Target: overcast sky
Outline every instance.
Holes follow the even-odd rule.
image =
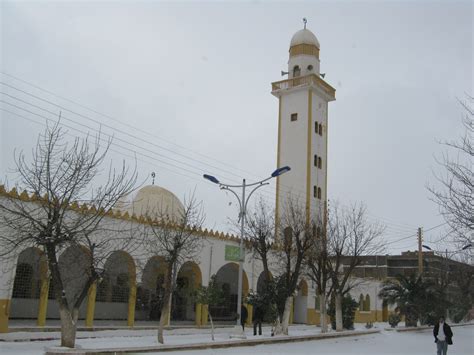
[[[62,110],[63,122],[73,135],[96,130],[102,125],[102,132],[116,136],[110,158],[115,161],[137,155],[141,181],[151,184],[150,172],[157,172],[156,183],[182,198],[194,191],[204,205],[207,226],[225,231],[232,229],[229,220],[238,217],[235,200],[201,178],[203,173],[213,174],[225,182],[237,182],[244,177],[251,181],[268,176],[276,168],[278,101],[270,94],[271,82],[281,80],[280,71],[287,69],[289,43],[292,35],[302,27],[302,18],[307,16],[309,29],[314,32],[321,44],[321,72],[326,73],[326,81],[337,89],[336,100],[329,105],[329,198],[345,205],[358,201],[366,203],[372,220],[379,220],[387,224],[387,240],[396,240],[414,234],[418,225],[428,229],[444,222],[426,190],[426,183],[434,182],[432,171],[439,170],[434,159],[445,150],[437,141],[455,139],[462,134],[461,123],[462,110],[456,99],[473,92],[473,7],[471,2],[443,1],[339,1],[273,2],[269,1],[193,2],[128,1],[114,2],[4,2],[1,6],[0,178],[14,184],[15,176],[10,174],[15,149],[29,153],[46,117],[53,118]],[[433,243],[447,233],[443,226],[426,233],[425,240],[439,249],[445,246]],[[388,246],[390,252],[416,248],[414,237]],[[274,205],[275,188],[273,184],[262,193],[267,202]]]

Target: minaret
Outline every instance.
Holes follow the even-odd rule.
[[[297,200],[305,209],[307,223],[311,218],[323,220],[327,206],[328,126],[328,102],[335,100],[335,89],[325,82],[320,76],[320,45],[315,35],[307,29],[305,20],[305,28],[295,33],[290,42],[288,68],[288,79],[272,83],[272,94],[279,99],[278,134],[277,167],[290,166],[291,172],[278,177],[276,187],[276,207],[277,227],[289,198]]]

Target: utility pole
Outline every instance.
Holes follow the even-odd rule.
[[[418,272],[419,276],[421,276],[423,272],[423,264],[422,245],[422,227],[419,227],[418,230]]]

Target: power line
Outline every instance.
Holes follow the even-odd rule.
[[[42,91],[78,106],[99,115],[112,120],[127,127],[161,140],[163,140],[169,143],[192,152],[230,167],[235,168],[228,164],[191,150],[187,148],[153,135],[134,126],[125,123],[109,115],[104,114],[79,103],[76,101],[72,100],[20,78],[4,72],[0,72],[8,77],[12,78],[36,89]],[[123,131],[97,121],[89,117],[71,110],[63,106],[45,99],[26,91],[1,81],[2,84],[20,92],[57,107],[104,126],[139,140],[142,141],[142,139]],[[406,230],[411,228],[412,226],[392,222],[388,219],[373,215],[369,211],[367,214],[374,216],[376,220],[383,220],[384,224],[389,224],[401,227],[400,230]],[[189,159],[189,157],[155,144],[151,142],[145,141],[147,143]],[[233,175],[237,175],[233,173],[214,166],[201,161],[200,163],[207,165],[212,168],[227,172]],[[295,187],[290,187],[280,184],[281,188],[286,188],[287,192]],[[306,195],[306,191],[299,190],[304,195]],[[245,170],[239,169],[238,170],[246,172]],[[316,208],[316,203],[312,206]],[[258,179],[262,178],[255,175]],[[239,178],[243,178],[240,175]]]
[[[63,106],[3,82],[0,82],[5,86],[23,93],[38,100],[40,100],[61,109],[94,122],[102,127],[103,126],[154,146],[158,148],[163,149],[199,164],[203,164],[215,169],[226,172],[234,176],[239,176],[234,173],[198,160],[192,158],[156,144],[142,139],[142,138],[103,123],[77,112],[71,110]],[[134,129],[159,139],[163,139],[152,135],[148,132],[141,130],[136,127],[126,124],[111,117],[89,108],[69,99],[63,97],[52,92],[6,73],[2,72],[5,75],[27,84],[39,90],[46,92],[51,95],[55,96],[107,118],[111,119],[130,128]],[[376,216],[368,212],[367,214],[376,218],[369,217],[384,224],[388,225],[388,229],[395,231],[406,231],[411,227],[407,224],[393,223],[388,219]],[[136,144],[117,138],[124,143],[146,151],[153,154],[162,156],[179,164],[186,165],[194,169],[200,169],[200,168],[169,157],[142,147]],[[13,95],[3,93],[4,95],[52,114],[54,113],[39,106],[32,104]],[[234,168],[228,164],[219,161],[171,142],[169,143],[194,153],[216,161],[220,163]],[[288,192],[291,189],[306,195],[306,191],[294,187],[290,187],[280,184],[280,187]],[[83,124],[77,122],[71,119],[67,119],[75,124],[85,127],[91,130],[97,131],[97,130]],[[275,194],[263,189],[259,195],[265,194],[273,199]],[[317,207],[320,201],[311,201],[312,207]],[[123,149],[129,150],[136,154],[140,153],[115,144]],[[187,171],[200,176],[201,174],[189,170]],[[173,166],[179,169],[185,169],[171,164]],[[170,163],[158,160],[164,164]],[[28,110],[31,114],[39,115]],[[226,178],[232,181],[236,181],[231,178]],[[17,106],[18,109],[26,110]]]
[[[2,71],[0,73],[13,79],[19,81],[36,89],[44,92],[70,103],[108,119],[109,119],[126,127],[137,131],[153,138],[161,140],[167,143],[175,146],[181,149],[186,150],[195,154],[223,165],[227,166],[245,173],[250,174],[254,176],[258,179],[262,179],[253,173],[240,168],[237,168],[225,162],[216,159],[207,155],[205,155],[199,152],[195,151],[159,136],[151,134],[151,133],[132,125],[125,123],[118,119],[81,104],[76,101],[70,99],[55,93],[25,80],[12,75]]]

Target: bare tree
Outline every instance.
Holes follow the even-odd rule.
[[[203,211],[200,205],[192,195],[188,200],[184,200],[183,208],[178,209],[175,215],[171,214],[167,210],[155,209],[150,209],[147,214],[149,225],[144,227],[143,232],[143,242],[146,250],[153,255],[158,255],[164,258],[166,265],[164,280],[163,300],[157,337],[159,342],[163,344],[164,340],[163,333],[164,327],[167,323],[171,308],[171,300],[177,274],[179,267],[186,261],[191,261],[196,260],[202,249],[203,243],[203,237],[200,232],[204,219]]]
[[[358,284],[351,277],[356,267],[361,264],[362,260],[361,256],[375,254],[381,250],[382,246],[382,242],[381,237],[385,228],[381,225],[377,223],[369,223],[367,219],[365,206],[360,204],[353,205],[346,210],[341,209],[337,204],[331,210],[328,217],[327,230],[327,238],[329,258],[328,266],[330,269],[331,287],[331,291],[334,296],[336,309],[336,330],[341,331],[343,326],[342,323],[342,297]]]
[[[428,187],[433,199],[439,206],[441,212],[445,219],[453,230],[457,232],[457,239],[465,243],[470,241],[470,234],[474,229],[474,172],[473,168],[474,150],[473,140],[474,132],[474,111],[473,106],[474,98],[466,94],[466,100],[460,102],[465,112],[462,122],[465,130],[464,134],[458,141],[444,142],[448,149],[454,153],[445,153],[437,163],[444,169],[444,175],[435,175],[435,177],[441,185],[439,189],[432,186]]]
[[[276,249],[277,261],[280,266],[281,273],[278,276],[278,285],[277,290],[281,294],[280,299],[284,300],[284,307],[279,307],[278,311],[281,319],[281,327],[277,327],[275,331],[277,335],[278,333],[288,334],[288,326],[291,307],[294,295],[297,289],[299,278],[303,272],[304,262],[311,247],[313,235],[311,225],[307,220],[306,211],[296,200],[289,198],[287,203],[279,230],[281,234],[280,241]]]
[[[270,282],[270,276],[271,274],[269,266],[269,260],[272,249],[275,244],[275,223],[274,212],[267,206],[263,200],[260,200],[256,206],[255,211],[248,216],[246,220],[247,222],[245,233],[254,253],[254,257],[261,260],[265,278],[265,282]]]
[[[325,222],[320,218],[312,221],[312,231],[313,237],[311,240],[311,248],[308,253],[308,256],[306,260],[306,268],[308,277],[315,283],[317,288],[316,292],[316,296],[319,300],[320,310],[320,319],[321,333],[327,333],[327,301],[326,297],[329,289],[328,287],[330,279],[330,270],[328,252],[328,247]]]
[[[100,279],[101,269],[109,253],[117,247],[130,243],[131,238],[114,230],[125,226],[107,219],[118,200],[133,190],[137,178],[136,169],[130,171],[124,162],[118,171],[110,165],[105,183],[101,185],[96,181],[101,178],[100,170],[112,141],[108,141],[101,147],[100,133],[92,143],[89,138],[76,138],[71,144],[66,141],[65,136],[67,132],[62,129],[59,121],[52,126],[48,126],[38,140],[30,163],[22,152],[15,158],[18,181],[16,189],[26,189],[20,196],[10,193],[0,197],[0,225],[4,231],[0,235],[0,258],[5,259],[15,259],[19,250],[34,246],[44,250],[53,287],[55,299],[58,303],[61,322],[61,346],[74,347],[79,309],[90,287]],[[60,268],[59,254],[70,247],[74,247],[84,250],[81,279],[73,293],[68,290],[71,283]],[[79,202],[84,202],[80,208]]]

